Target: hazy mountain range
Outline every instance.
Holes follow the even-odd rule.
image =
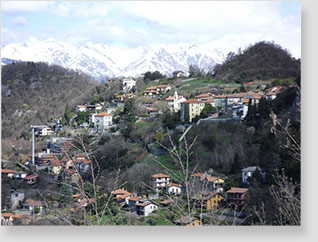
[[[215,64],[223,62],[225,57],[225,53],[210,46],[201,46],[184,43],[164,45],[154,45],[147,47],[142,46],[134,49],[127,50],[104,44],[90,42],[80,47],[79,47],[50,38],[50,39],[41,42],[10,44],[2,48],[1,55],[3,65],[12,62],[12,60],[19,61],[48,62],[46,63],[59,65],[63,67],[82,71],[98,79],[117,76],[138,76],[148,71],[158,71],[164,74],[170,75],[175,71],[188,71],[189,65],[196,65],[205,70],[212,68]]]

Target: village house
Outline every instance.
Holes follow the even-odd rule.
[[[94,116],[94,130],[97,132],[104,132],[104,131],[112,126],[112,115],[107,113],[101,112],[103,113],[99,113],[95,115]]]
[[[56,175],[58,175],[61,171],[63,167],[63,163],[59,160],[58,159],[54,159],[50,161],[50,165],[52,172]]]
[[[170,181],[170,176],[162,173],[157,173],[159,174],[155,174],[151,176],[152,183],[153,187],[157,193],[158,192],[159,192],[161,188],[166,188],[167,185]]]
[[[158,208],[158,205],[155,204],[148,200],[144,199],[139,199],[136,203],[136,211],[137,215],[144,216],[146,217],[147,216],[155,210],[159,209]]]
[[[15,170],[7,169],[1,169],[1,177],[4,178],[13,178],[15,173],[17,172]]]
[[[252,177],[253,173],[257,170],[258,170],[263,180],[264,180],[266,176],[266,172],[263,170],[258,166],[249,166],[251,167],[247,167],[241,170],[242,172],[242,181],[243,185],[249,185],[248,177]]]
[[[24,178],[24,179],[28,185],[31,185],[35,184],[36,180],[38,176],[36,175],[31,174],[33,175],[29,175]]]
[[[121,206],[126,205],[130,204],[129,203],[128,199],[133,195],[129,192],[127,192],[121,195],[118,195],[116,198],[118,203],[122,204],[121,205]]]
[[[89,111],[97,111],[95,112],[101,111],[102,107],[102,105],[98,103],[99,104],[91,105],[86,105],[86,110]]]
[[[196,207],[196,208],[201,209],[201,207],[204,209],[209,210],[213,210],[217,208],[222,201],[223,201],[224,197],[221,193],[215,192],[203,192],[205,193],[198,194],[193,196],[192,199]]]
[[[31,127],[34,128],[34,132],[35,136],[39,137],[48,136],[52,135],[53,133],[52,129],[46,125],[36,125]]]
[[[162,113],[158,108],[152,107],[150,107],[146,110],[148,110],[148,113],[151,118],[152,118],[156,117]]]
[[[283,89],[283,87],[281,86],[275,86],[277,87],[272,87],[265,90],[265,93],[266,99],[273,100],[277,97],[278,93],[282,91]]]
[[[171,90],[171,86],[169,85],[159,85],[157,86],[153,86],[146,88],[146,91],[144,91],[144,95],[153,96],[153,95],[162,94],[167,92]]]
[[[131,93],[125,93],[127,94],[118,95],[115,97],[115,101],[119,102],[123,102],[127,100],[128,99],[135,98],[136,96],[135,94]]]
[[[175,71],[172,73],[174,78],[180,78],[184,77],[184,72],[182,71]]]
[[[193,217],[183,216],[179,219],[173,220],[174,224],[181,226],[200,226],[201,224],[200,220],[196,218]]]
[[[179,184],[173,183],[171,182],[166,185],[166,190],[168,194],[172,194],[177,195],[181,194],[182,190],[182,186]]]
[[[215,108],[219,111],[224,111],[222,112],[226,111],[227,107],[227,96],[225,95],[215,95],[214,98],[214,104]]]
[[[136,204],[139,199],[141,199],[141,198],[137,196],[133,196],[133,197],[128,198],[128,204],[130,213],[131,212],[136,212]]]
[[[263,96],[263,94],[262,93],[248,92],[247,92],[245,97],[243,98],[249,99],[254,106],[254,104],[256,105],[258,104],[260,100]]]
[[[172,200],[171,199],[168,199],[161,201],[159,204],[164,207],[168,207],[172,202]]]
[[[210,105],[214,107],[215,106],[214,101],[214,95],[212,93],[208,92],[209,93],[203,93],[199,95],[195,96],[195,100],[196,98],[197,100],[202,102],[212,104]]]
[[[76,114],[78,112],[85,112],[86,110],[86,106],[84,105],[77,105],[75,109]]]
[[[181,103],[187,100],[182,96],[178,95],[177,91],[175,91],[174,95],[167,98],[166,99],[167,104],[171,112],[177,112],[179,111],[181,107]]]
[[[192,122],[192,121],[195,117],[200,115],[205,105],[205,103],[197,100],[195,99],[189,99],[189,100],[182,102],[181,103],[180,116],[181,122]]]
[[[125,92],[127,92],[131,90],[136,84],[136,80],[135,80],[132,78],[126,78],[122,80],[123,90]]]
[[[1,216],[1,226],[11,226],[19,224],[20,225],[29,225],[32,219],[30,216],[20,213],[21,214],[6,213],[2,213]]]
[[[232,188],[227,191],[226,192],[226,200],[231,206],[235,206],[242,207],[244,204],[244,198],[248,190],[248,188],[231,187]]]
[[[31,199],[27,199],[23,204],[23,209],[30,210],[34,212],[34,209],[37,208],[38,208],[40,213],[44,212],[43,211],[43,203],[40,201],[35,200]]]
[[[212,176],[205,172],[206,173],[196,173],[192,175],[193,182],[194,188],[197,192],[198,193],[204,192],[208,191],[213,192],[223,193],[224,181],[225,180],[219,177]]]

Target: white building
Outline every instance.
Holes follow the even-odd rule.
[[[112,125],[112,115],[107,113],[99,113],[94,115],[93,114],[94,118],[92,116],[92,120],[94,120],[94,127],[95,131],[100,132],[102,132],[107,129],[111,127]]]
[[[147,200],[141,199],[137,201],[136,206],[136,211],[137,215],[143,216],[147,216],[155,210],[157,210],[159,206]]]
[[[124,79],[123,80],[123,91],[126,92],[130,91],[136,84],[136,81],[134,79],[130,78],[126,78]]]
[[[161,173],[156,174],[152,175],[152,183],[154,188],[158,193],[161,188],[166,188],[167,185],[170,181],[170,177],[171,176],[167,175]]]
[[[167,98],[166,99],[168,105],[171,112],[178,112],[180,110],[181,106],[181,102],[187,101],[186,100],[183,96],[179,96],[177,92],[178,91],[175,91],[174,96],[170,96]]]
[[[86,106],[84,105],[77,105],[75,109],[76,112],[85,112],[86,110]]]
[[[34,128],[35,135],[38,136],[42,137],[43,136],[48,136],[53,134],[53,132],[51,128],[46,125],[39,125],[35,126],[31,126]]]
[[[232,118],[236,119],[240,119],[242,120],[246,117],[248,110],[248,106],[243,104],[235,104],[231,106],[232,110]]]
[[[168,194],[172,194],[176,195],[181,194],[181,190],[182,186],[178,184],[172,183],[168,183],[166,187],[166,190]]]
[[[259,171],[263,179],[265,179],[266,173],[266,172],[262,170],[259,166],[249,166],[251,167],[247,167],[241,170],[242,172],[242,182],[243,184],[247,184],[247,185],[249,184],[248,179],[248,178],[253,176],[251,175],[257,170]]]

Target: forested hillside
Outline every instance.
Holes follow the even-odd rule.
[[[1,73],[2,85],[2,139],[8,138],[12,140],[20,138],[22,131],[27,130],[30,125],[42,124],[47,122],[62,115],[67,104],[71,108],[74,104],[79,104],[90,98],[96,84],[92,81],[90,77],[86,75],[54,65],[49,65],[45,63],[22,62],[20,63],[13,63],[2,67],[2,75]]]
[[[300,69],[300,61],[292,57],[288,52],[277,45],[272,43],[263,41],[249,47],[243,51],[237,54],[229,53],[224,63],[214,66],[214,78],[228,82],[232,81],[239,82],[254,80],[266,80],[274,78],[295,78],[299,75]]]

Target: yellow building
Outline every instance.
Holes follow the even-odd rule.
[[[205,103],[201,101],[194,99],[190,99],[181,103],[181,113],[180,111],[181,118],[180,116],[181,122],[192,122],[193,119],[197,116],[199,116],[203,109],[205,105]]]
[[[201,208],[208,210],[213,210],[218,207],[221,201],[224,200],[224,196],[222,194],[215,192],[208,192],[198,195],[194,196],[192,199],[194,203],[195,207],[199,208],[203,207]]]
[[[191,217],[185,216],[183,216],[179,219],[177,219],[173,221],[176,225],[187,226],[197,226],[201,225],[201,223],[199,219]]]

